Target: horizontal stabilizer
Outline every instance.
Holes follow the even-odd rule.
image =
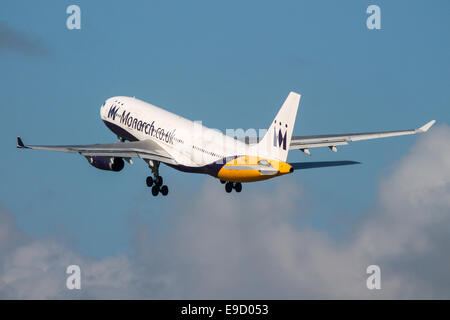
[[[337,166],[349,165],[360,164],[360,162],[354,161],[323,161],[321,162],[304,162],[290,163],[290,164],[295,170],[300,169],[307,169],[324,167]]]

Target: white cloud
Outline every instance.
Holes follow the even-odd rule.
[[[0,229],[0,296],[18,298],[86,297],[91,298],[382,298],[450,298],[450,278],[448,274],[450,234],[450,127],[440,126],[421,136],[411,150],[380,183],[377,206],[368,212],[350,236],[338,241],[327,234],[296,223],[295,216],[300,214],[297,202],[303,191],[300,185],[278,182],[276,191],[245,191],[238,195],[228,195],[212,181],[206,181],[196,197],[189,203],[178,203],[174,220],[168,232],[152,237],[156,231],[142,221],[136,223],[135,253],[132,257],[122,256],[98,260],[85,257],[55,240],[28,239],[21,234],[10,215],[3,210],[0,214]],[[65,268],[76,261],[82,267],[82,291],[75,293],[65,289]],[[371,264],[380,265],[382,274],[382,291],[366,289],[366,267]]]

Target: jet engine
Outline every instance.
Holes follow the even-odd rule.
[[[114,157],[96,156],[89,156],[91,157],[86,157],[90,164],[96,168],[103,170],[114,171],[116,172],[121,171],[124,167],[124,160],[121,158]]]

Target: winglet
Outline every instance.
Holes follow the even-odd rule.
[[[432,126],[433,126],[436,121],[434,120],[433,120],[429,122],[424,125],[415,131],[420,132],[427,132],[431,127]]]
[[[26,148],[26,147],[23,142],[20,136],[17,136],[17,148]]]

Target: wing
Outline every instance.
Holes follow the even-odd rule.
[[[407,135],[425,132],[435,123],[434,119],[423,126],[417,129],[394,131],[363,133],[338,134],[326,135],[304,136],[292,136],[289,150],[299,149],[310,155],[309,148],[328,147],[335,152],[337,151],[336,146],[343,145],[347,145],[351,141],[356,141],[373,139],[390,137],[394,136]]]
[[[63,152],[78,153],[84,156],[103,156],[129,158],[138,158],[159,161],[170,164],[178,164],[171,155],[156,143],[150,140],[146,140],[130,142],[125,142],[106,144],[80,145],[45,146],[43,145],[25,145],[20,137],[17,137],[17,147],[20,148],[44,150]]]

